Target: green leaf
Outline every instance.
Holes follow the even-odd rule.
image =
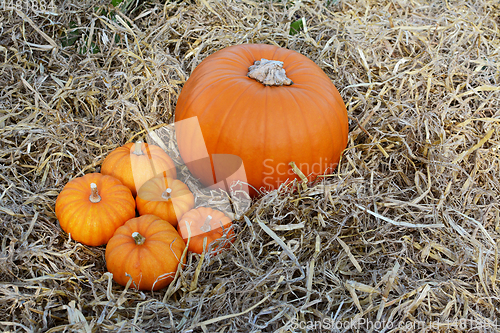
[[[93,41],[92,41],[90,45],[90,53],[95,54],[99,52],[100,52],[100,50],[97,44]],[[86,54],[87,53],[87,49],[86,44],[88,39],[85,39],[85,45],[80,49],[79,53],[82,55]]]
[[[290,24],[290,29],[289,34],[291,35],[295,35],[299,33],[303,28],[303,20],[302,18],[300,19],[295,21]]]
[[[119,4],[123,2],[123,0],[112,0],[111,3],[114,7],[117,7]]]
[[[77,29],[77,23],[73,21],[71,21],[69,25],[69,27],[68,32],[64,32],[61,37],[61,45],[64,47],[71,46],[80,38],[81,34],[81,32]]]
[[[107,14],[107,10],[105,8],[101,7],[94,7],[94,12],[98,15],[106,16]]]

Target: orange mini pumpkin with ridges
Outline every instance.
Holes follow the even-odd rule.
[[[103,175],[99,173],[92,173],[81,177],[75,178],[67,183],[57,198],[55,208],[55,212],[61,227],[64,231],[71,235],[71,238],[86,245],[95,246],[106,244],[113,235],[116,229],[122,225],[131,218],[135,217],[135,201],[130,190],[117,179],[111,176]]]
[[[229,248],[232,242],[234,242],[234,231],[233,231],[231,219],[222,212],[208,207],[200,207],[189,211],[182,216],[177,227],[179,233],[187,244],[189,236],[188,228],[190,228],[191,239],[188,246],[189,251],[201,254],[203,251],[204,238],[207,238],[206,245],[207,251],[210,244],[217,241],[224,242],[217,254],[224,248]]]
[[[289,162],[294,162],[300,171],[310,180],[336,168],[348,139],[348,118],[346,108],[341,96],[329,77],[311,60],[295,51],[271,45],[259,44],[243,44],[228,47],[218,51],[204,59],[195,69],[185,84],[178,99],[175,113],[176,135],[181,156],[193,175],[201,180],[204,185],[224,184],[224,177],[237,171],[237,166],[230,170],[218,171],[214,164],[214,155],[235,155],[242,159],[246,176],[241,179],[257,189],[263,188],[269,190],[275,189],[288,180],[299,179]],[[189,121],[196,116],[198,121]]]
[[[145,143],[139,141],[135,143],[128,143],[123,146],[117,148],[108,155],[103,162],[101,169],[101,173],[113,176],[117,178],[132,191],[132,195],[136,196],[137,192],[144,183],[155,176],[165,171],[169,177],[176,178],[176,169],[173,161],[163,149],[158,146]]]
[[[105,258],[108,271],[113,274],[113,279],[124,287],[132,276],[133,282],[132,287],[141,290],[158,290],[164,288],[173,280],[185,248],[185,244],[182,238],[171,224],[153,215],[144,215],[140,217],[131,219],[117,230],[106,246]]]
[[[164,172],[149,180],[140,187],[136,198],[137,208],[140,215],[153,214],[167,221],[175,227],[182,215],[193,208],[195,201],[192,193],[186,184],[179,180],[168,177],[166,172]]]

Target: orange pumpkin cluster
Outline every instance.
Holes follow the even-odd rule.
[[[174,162],[160,147],[140,142],[127,144],[112,151],[103,162],[100,173],[93,173],[73,179],[63,188],[56,201],[55,212],[61,227],[74,240],[90,246],[96,246],[107,244],[105,256],[108,271],[112,273],[115,281],[122,285],[126,285],[131,277],[134,288],[142,290],[158,290],[168,285],[173,279],[179,265],[187,243],[189,251],[201,253],[224,236],[234,242],[231,221],[223,212],[204,207],[194,208],[194,197],[188,186],[178,179]],[[222,248],[231,245],[227,241]]]

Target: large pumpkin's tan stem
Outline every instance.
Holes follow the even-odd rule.
[[[91,189],[91,195],[89,196],[89,200],[93,203],[97,203],[101,201],[101,197],[99,196],[97,186],[95,183],[91,183],[90,185]]]
[[[210,221],[212,220],[212,216],[210,215],[208,215],[204,223],[200,228],[200,230],[204,232],[208,232],[211,231]]]
[[[161,197],[166,200],[172,199],[171,198],[171,194],[172,190],[171,188],[167,188],[162,194]]]
[[[134,146],[135,146],[135,149],[133,153],[136,155],[143,155],[142,148],[142,141],[137,141]]]
[[[294,83],[286,76],[286,72],[283,68],[283,62],[272,60],[268,60],[263,58],[259,61],[255,61],[254,65],[250,66],[247,76],[254,79],[263,84],[267,86],[272,86],[291,85]]]
[[[134,232],[133,234],[132,232],[132,237],[134,238],[136,245],[141,245],[145,243],[146,238],[139,233],[138,232]]]

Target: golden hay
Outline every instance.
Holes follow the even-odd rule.
[[[88,332],[260,332],[329,331],[328,324],[342,331],[377,332],[445,331],[500,332],[498,257],[500,222],[500,6],[498,1],[434,1],[412,0],[376,1],[296,1],[204,0],[189,2],[127,1],[128,9],[114,14],[108,1],[4,1],[0,5],[0,327],[1,331]],[[209,54],[230,45],[249,42],[274,44],[295,50],[315,61],[330,77],[344,97],[350,118],[349,144],[338,169],[318,183],[291,193],[286,189],[269,193],[253,203],[245,216],[236,222],[237,238],[231,250],[217,257],[189,255],[186,268],[167,289],[156,292],[140,292],[114,284],[104,264],[104,247],[92,248],[78,244],[61,231],[54,214],[55,198],[68,180],[97,170],[107,153],[126,142],[146,138],[148,131],[172,122],[177,96],[192,70]],[[223,202],[224,194],[197,191],[197,201]],[[290,23],[304,17],[303,32],[290,36]],[[195,182],[184,167],[179,175],[193,187]],[[168,149],[180,164],[173,146]]]

